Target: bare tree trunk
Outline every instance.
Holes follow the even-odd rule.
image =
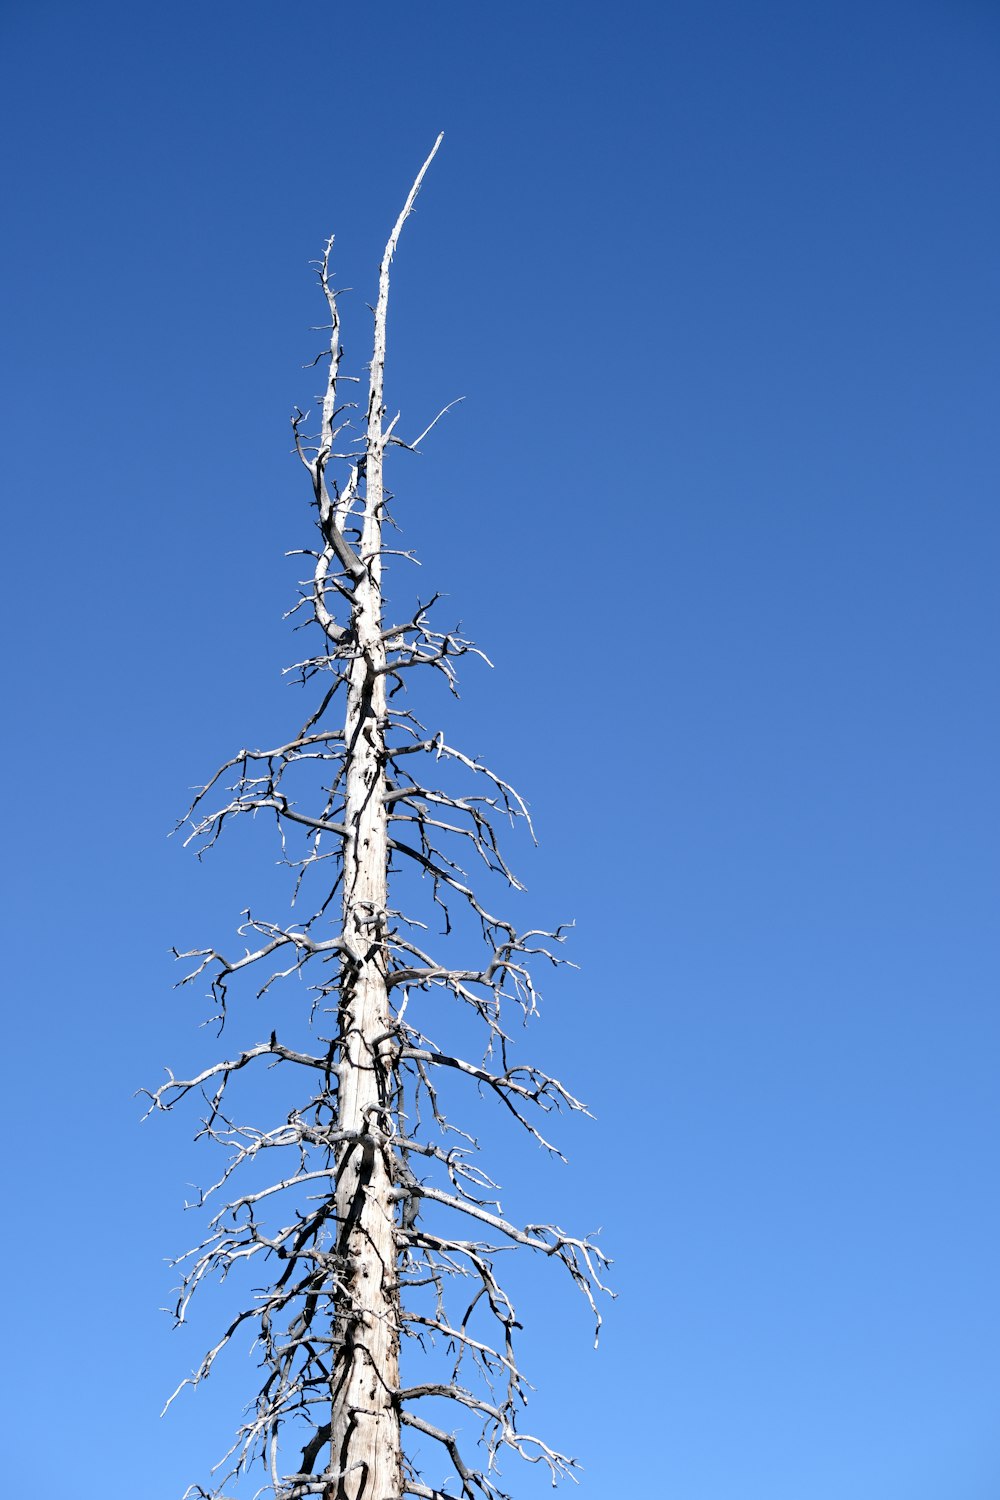
[[[395,1500],[401,1493],[400,1424],[395,1398],[399,1385],[399,1304],[392,1183],[380,1138],[395,1093],[385,943],[388,851],[385,756],[385,649],[382,637],[381,568],[382,463],[381,369],[376,348],[369,410],[364,521],[360,556],[365,572],[354,593],[356,655],[350,666],[345,727],[347,762],[345,810],[343,933],[346,944],[360,958],[356,966],[345,960],[340,1013],[339,1128],[357,1138],[341,1150],[336,1189],[340,1280],[347,1293],[332,1381],[331,1469],[338,1477],[328,1493],[337,1500]],[[384,300],[379,305],[384,350]]]
[[[339,1278],[346,1291],[344,1321],[333,1369],[330,1460],[336,1500],[396,1500],[402,1493],[401,1438],[398,1406],[400,1313],[394,1187],[386,1143],[395,1099],[394,1028],[388,993],[389,956],[387,948],[388,792],[386,773],[386,659],[382,613],[383,452],[392,430],[383,431],[386,333],[390,267],[400,233],[440,142],[440,136],[418,175],[386,245],[381,264],[370,375],[364,467],[365,489],[360,558],[363,571],[354,590],[353,623],[355,654],[349,670],[345,732],[346,763],[343,920],[344,944],[359,960],[353,965],[345,957],[340,1009],[339,1128],[358,1139],[342,1149],[336,1188]]]
[[[343,939],[360,958],[356,967],[345,960],[340,1011],[339,1128],[355,1138],[341,1149],[336,1192],[339,1278],[346,1294],[332,1381],[331,1470],[340,1476],[328,1494],[339,1500],[396,1500],[401,1486],[399,1420],[394,1398],[398,1388],[399,1308],[392,1185],[383,1150],[376,1143],[392,1101],[394,1071],[389,1051],[391,1033],[384,942],[386,898],[387,833],[384,737],[385,683],[379,581],[379,487],[370,468],[362,558],[368,575],[359,585],[356,596],[357,655],[350,668],[345,734],[349,755],[346,781]]]

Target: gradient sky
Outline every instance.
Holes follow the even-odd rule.
[[[567,1169],[503,1137],[499,1173],[519,1214],[603,1231],[620,1293],[595,1356],[584,1311],[546,1264],[528,1268],[522,1297],[535,1425],[583,1460],[580,1500],[623,1494],[715,1500],[991,1500],[1000,1493],[1000,1022],[998,1007],[998,210],[1000,11],[991,0],[715,0],[297,7],[6,0],[0,9],[7,222],[3,242],[7,900],[5,1342],[10,1487],[86,1500],[176,1500],[224,1449],[255,1372],[242,1354],[159,1421],[159,1406],[215,1335],[211,1299],[183,1333],[169,1331],[170,1256],[198,1236],[180,1210],[188,1184],[210,1172],[183,1116],[140,1124],[133,1090],[201,1054],[201,995],[174,991],[170,946],[224,941],[269,873],[274,851],[248,837],[201,867],[165,836],[192,786],[236,748],[302,717],[279,673],[299,647],[282,621],[297,571],[283,553],[311,541],[309,496],[289,451],[288,411],[312,397],[317,298],[308,263],[334,231],[349,360],[363,364],[379,250],[415,171],[441,128],[447,137],[401,245],[390,320],[389,398],[415,432],[454,395],[467,399],[392,478],[406,541],[497,670],[469,668],[455,735],[520,785],[536,815],[541,849],[517,851],[538,922],[574,918],[577,973],[556,976],[528,1050],[593,1104],[597,1124],[566,1123]],[[536,1475],[508,1466],[515,1496],[540,1495]]]

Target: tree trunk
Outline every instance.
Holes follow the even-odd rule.
[[[385,752],[385,648],[382,638],[381,562],[382,476],[382,349],[376,338],[369,409],[364,519],[360,554],[364,572],[354,594],[355,657],[350,666],[345,727],[346,750],[343,935],[359,963],[344,962],[340,1012],[339,1129],[363,1137],[342,1149],[336,1192],[342,1313],[332,1384],[330,1500],[396,1500],[402,1493],[400,1427],[396,1396],[399,1385],[399,1298],[393,1189],[382,1139],[395,1088],[385,946],[388,855]]]

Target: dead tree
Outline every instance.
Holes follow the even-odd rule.
[[[182,1321],[200,1284],[243,1271],[255,1284],[187,1384],[198,1385],[237,1334],[248,1331],[260,1355],[261,1382],[217,1485],[188,1494],[215,1497],[259,1460],[274,1500],[395,1500],[404,1494],[444,1500],[443,1482],[469,1500],[500,1500],[498,1457],[507,1449],[548,1468],[554,1483],[574,1462],[518,1426],[527,1388],[515,1352],[516,1311],[496,1269],[499,1250],[517,1246],[561,1263],[594,1311],[606,1258],[594,1244],[549,1224],[519,1224],[505,1216],[472,1136],[449,1123],[443,1102],[449,1077],[490,1097],[551,1153],[539,1122],[548,1110],[584,1108],[555,1078],[509,1057],[509,1018],[536,1011],[532,964],[558,961],[561,932],[522,931],[486,909],[462,865],[469,862],[519,889],[500,847],[497,824],[529,819],[522,799],[500,776],[425,728],[399,698],[412,671],[428,668],[455,690],[455,661],[476,649],[462,635],[434,630],[426,603],[400,623],[385,624],[382,587],[388,517],[384,465],[390,449],[415,450],[422,439],[404,441],[384,402],[387,308],[392,257],[440,138],[421,169],[388,239],[380,266],[366,409],[356,428],[342,392],[340,315],[328,243],[317,268],[330,334],[318,433],[298,408],[291,420],[295,449],[309,477],[318,533],[297,611],[319,632],[318,648],[290,669],[319,692],[314,710],[284,744],[235,754],[197,794],[182,824],[201,853],[237,818],[272,818],[304,918],[280,923],[246,911],[238,957],[210,948],[177,955],[195,962],[183,984],[206,975],[223,1026],[236,976],[255,971],[258,996],[280,996],[279,980],[307,999],[273,1009],[267,1037],[185,1079],[173,1077],[149,1096],[151,1109],[169,1110],[190,1094],[205,1100],[200,1134],[226,1148],[225,1166],[197,1203],[210,1212],[205,1238],[185,1257],[175,1316]],[[286,1119],[264,1126],[243,1123],[233,1082],[260,1063],[301,1079]],[[481,956],[458,963],[421,934],[427,925],[391,904],[397,888],[427,895],[453,945],[475,938]],[[471,1062],[435,1038],[444,997],[466,1009],[482,1028],[483,1054]],[[445,1401],[459,1406],[480,1426],[486,1462],[473,1461],[438,1415]],[[440,1445],[451,1480],[434,1481],[407,1458],[403,1429]],[[423,1345],[422,1380],[400,1377],[402,1341]]]

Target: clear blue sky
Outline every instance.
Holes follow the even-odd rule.
[[[181,1117],[140,1126],[132,1090],[200,1048],[198,994],[173,994],[169,945],[225,939],[272,849],[246,842],[201,868],[164,836],[193,782],[300,711],[278,674],[298,644],[279,621],[296,573],[282,555],[311,537],[307,493],[289,453],[288,410],[312,395],[310,325],[322,321],[307,263],[335,230],[350,357],[362,362],[378,251],[415,170],[440,128],[447,138],[402,244],[391,319],[390,394],[416,430],[449,398],[468,398],[394,483],[406,539],[498,669],[468,672],[462,740],[515,779],[533,803],[542,849],[521,859],[537,919],[576,918],[579,973],[554,982],[533,1049],[595,1107],[598,1125],[567,1130],[569,1169],[513,1148],[499,1170],[522,1213],[605,1230],[621,1295],[594,1356],[583,1311],[543,1265],[524,1294],[536,1423],[585,1462],[580,1500],[623,1494],[706,1500],[991,1500],[1000,1494],[1000,1021],[998,1006],[998,207],[1000,10],[988,0],[719,1],[298,6],[9,2],[0,11],[7,223],[3,239],[7,968],[5,1323],[9,1484],[82,1500],[174,1500],[222,1448],[254,1372],[242,1356],[159,1423],[157,1409],[215,1331],[208,1302],[189,1333],[169,1332],[167,1256],[194,1237],[180,1210],[186,1184],[208,1172]],[[519,1498],[541,1493],[531,1474],[508,1472]]]

